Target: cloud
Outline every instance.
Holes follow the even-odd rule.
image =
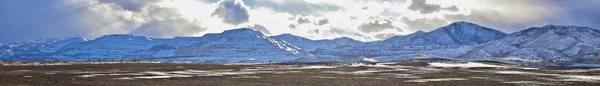
[[[192,36],[196,36],[206,29],[196,22],[185,19],[178,11],[180,9],[159,6],[157,3],[162,2],[156,0],[144,2],[145,1],[112,1],[108,0],[102,1],[91,1],[69,0],[63,0],[57,4],[62,8],[57,11],[68,12],[61,17],[67,20],[63,23],[69,23],[67,28],[73,31],[72,33],[83,34],[82,36],[91,39],[104,35],[111,34],[130,34],[143,35],[153,37],[161,37]]]
[[[325,18],[321,18],[321,17],[318,18],[314,16],[298,16],[295,18],[290,19],[292,20],[296,20],[297,24],[312,24],[321,26],[322,25],[329,24],[329,20]]]
[[[398,36],[395,34],[390,33],[386,34],[378,34],[374,36],[375,38],[380,39],[385,39],[390,38],[394,36]]]
[[[319,14],[325,12],[333,11],[342,9],[342,7],[331,4],[323,3],[310,3],[304,0],[245,0],[244,2],[248,4],[249,7],[258,8],[266,8],[279,12],[285,12],[294,15],[303,15],[307,16],[310,15]]]
[[[188,36],[194,36],[194,34],[198,34],[200,32],[204,31],[205,29],[195,24],[184,19],[168,19],[166,20],[152,20],[149,22],[144,24],[131,32],[130,31],[131,34],[147,36],[154,37],[167,37]]]
[[[223,18],[223,22],[225,22],[234,25],[238,25],[242,23],[248,22],[249,20],[248,8],[246,7],[242,1],[238,0],[224,0],[218,2],[218,7],[211,15],[213,16],[217,16]]]
[[[441,19],[421,19],[411,20],[407,18],[403,18],[402,20],[402,22],[409,26],[407,27],[416,30],[422,30],[429,31],[434,30],[442,26],[449,24],[450,23],[445,20]]]
[[[256,24],[253,26],[248,27],[251,28],[255,30],[257,30],[265,34],[271,34],[271,32],[265,27],[261,25],[257,24]]]
[[[312,22],[311,21],[310,22],[308,18],[298,18],[297,21],[298,24],[304,24]]]
[[[428,0],[412,0],[411,3],[411,4],[408,8],[408,9],[418,11],[423,14],[426,14],[440,11],[441,10],[458,11],[458,7],[454,6],[446,7],[448,8],[443,8],[439,5],[429,4],[425,2]]]
[[[68,0],[64,0],[59,3],[58,2],[59,6],[66,8],[64,9],[58,9],[57,11],[67,12],[65,14],[61,14],[62,19],[66,19],[63,23],[70,23],[65,26],[75,33],[84,34],[83,36],[87,38],[93,38],[108,34],[123,34],[132,30],[142,24],[134,19],[137,17],[131,12],[121,9],[120,7],[114,4],[110,4],[102,3],[98,1],[90,1]]]
[[[404,31],[403,30],[395,26],[394,25],[394,20],[392,19],[380,18],[374,17],[367,20],[367,23],[365,23],[358,27],[362,32],[369,33],[382,31],[386,29],[392,29],[396,30],[400,32]]]
[[[126,10],[138,12],[142,10],[142,8],[151,4],[157,3],[158,2],[162,0],[98,0],[102,3],[111,3],[115,4],[121,8],[125,9]]]
[[[315,24],[320,25],[324,25],[329,23],[329,20],[327,19],[322,19],[320,20]]]

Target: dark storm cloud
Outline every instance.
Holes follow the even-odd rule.
[[[435,5],[429,4],[426,3],[426,0],[412,0],[412,2],[410,6],[409,5],[408,9],[416,11],[418,11],[423,14],[426,14],[440,11],[441,10],[458,11],[458,8],[456,6],[446,7],[448,8],[443,8],[439,5]]]
[[[236,0],[225,0],[218,2],[218,8],[212,14],[212,16],[215,16],[223,18],[223,22],[234,25],[238,25],[249,21],[249,18],[248,9],[243,3],[243,2]]]

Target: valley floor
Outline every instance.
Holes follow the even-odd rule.
[[[325,65],[293,65],[255,64],[251,65],[237,64],[222,65],[214,64],[182,64],[160,63],[126,63],[122,64],[88,64],[66,65],[38,66],[0,66],[0,85],[5,86],[28,85],[58,85],[63,86],[82,85],[86,86],[91,85],[116,86],[126,85],[151,86],[157,85],[162,86],[217,85],[235,86],[246,85],[273,85],[277,86],[288,85],[296,86],[300,85],[305,86],[345,86],[349,85],[364,86],[435,86],[443,85],[464,86],[476,86],[505,85],[509,86],[518,85],[564,85],[587,86],[596,86],[600,85],[600,69],[579,69],[557,68],[534,68],[514,67],[492,68],[446,68],[426,66],[404,66],[382,63],[368,65],[364,64],[357,64],[341,66],[335,65],[323,66]]]

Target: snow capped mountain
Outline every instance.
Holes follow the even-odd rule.
[[[0,44],[0,58],[8,59],[12,59],[8,57],[12,57],[16,55],[29,54],[33,54],[40,53],[38,49],[40,49],[44,48],[61,41],[67,39],[65,38],[48,38],[46,39],[42,39],[31,41],[25,41],[8,43]]]
[[[301,53],[298,48],[294,46],[281,41],[270,38],[266,36],[261,32],[246,28],[241,28],[243,29],[238,29],[225,31],[220,34],[208,34],[200,38],[213,41],[207,41],[191,45],[191,46],[184,47],[176,50],[175,55],[178,56],[192,56],[190,57],[182,57],[174,59],[168,59],[166,60],[185,61],[207,63],[237,62],[270,62],[274,61],[278,62],[287,61],[298,59],[298,54],[302,54]]]
[[[370,44],[371,48],[375,47],[379,47],[379,50],[383,50],[385,51],[376,51],[383,54],[383,58],[388,57],[387,59],[407,58],[420,54],[424,54],[428,56],[433,57],[447,58],[454,57],[464,54],[474,46],[498,39],[505,36],[507,34],[502,32],[475,24],[467,22],[456,22],[429,32],[418,31],[411,34],[400,36],[395,36],[388,39],[382,41],[378,41]]]
[[[415,33],[403,36],[395,36],[389,39],[382,41],[385,42],[390,43],[393,45],[476,45],[486,43],[505,36],[507,34],[500,31],[485,27],[475,24],[467,22],[461,22],[456,22],[443,27],[437,29],[427,33],[420,31],[415,32]]]
[[[395,36],[385,40],[370,42],[363,42],[345,37],[327,40],[313,40],[289,34],[285,34],[274,36],[266,36],[262,33],[248,28],[243,28],[225,31],[221,33],[213,33],[198,37],[154,38],[122,34],[108,35],[92,40],[77,37],[73,38],[48,39],[26,42],[5,43],[0,46],[0,55],[1,59],[18,60],[65,60],[74,61],[97,60],[121,60],[134,59],[151,60],[167,62],[221,63],[252,62],[275,62],[298,61],[376,61],[380,62],[406,59],[418,55],[443,58],[451,58],[455,57],[473,60],[488,60],[534,62],[588,62],[592,60],[600,60],[600,30],[583,27],[550,25],[542,27],[535,27],[508,35],[499,31],[468,22],[456,22],[429,32],[418,31],[409,35]]]
[[[66,39],[53,44],[47,47],[40,49],[40,51],[45,52],[51,53],[56,52],[60,49],[61,49],[66,46],[71,45],[73,45],[87,41],[87,39],[79,37],[74,37],[72,38]]]
[[[407,35],[399,36],[394,36],[385,40],[384,40],[381,42],[380,43],[384,45],[390,45],[388,46],[397,45],[402,45],[411,44],[411,42],[425,42],[425,41],[422,37],[428,33],[420,30],[418,31]]]
[[[559,62],[579,62],[584,61],[589,58],[596,58],[600,53],[600,34],[600,30],[585,27],[552,25],[548,25],[543,27],[535,27],[531,28],[511,34],[505,37],[489,43],[479,46],[459,58],[462,58],[476,60],[494,60],[516,62],[550,62],[554,63]]]
[[[502,37],[506,35],[505,33],[485,27],[466,22],[456,22],[428,33],[427,32],[419,31],[408,35],[396,36],[390,38],[382,41],[370,42],[362,42],[347,38],[339,38],[331,40],[312,40],[287,34],[277,36],[273,36],[273,38],[281,40],[297,46],[303,50],[321,59],[327,58],[337,60],[359,60],[365,58],[375,58],[376,60],[387,61],[407,58],[419,54],[426,54],[433,57],[455,57],[465,53],[473,46],[491,41]]]
[[[338,48],[341,46],[350,46],[361,45],[365,43],[346,37],[332,39],[318,40],[313,40],[297,36],[289,34],[281,34],[283,35],[271,36],[271,38],[279,40],[296,46],[303,50],[308,51],[314,51],[318,49],[332,49],[337,47]]]
[[[440,28],[428,33],[424,38],[426,40],[430,40],[432,43],[440,45],[475,45],[489,42],[490,41],[495,40],[502,37],[506,35],[507,34],[500,31],[485,27],[475,24],[467,22],[456,22],[444,27]]]

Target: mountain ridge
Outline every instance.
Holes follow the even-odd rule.
[[[366,58],[378,61],[392,61],[406,59],[416,55],[423,55],[440,58],[460,58],[474,60],[488,60],[506,56],[499,54],[511,53],[520,59],[530,59],[541,56],[556,56],[549,59],[563,58],[567,56],[578,56],[592,54],[596,52],[582,52],[583,50],[592,51],[600,50],[596,49],[600,44],[600,31],[591,28],[572,26],[550,25],[529,28],[521,31],[509,34],[490,28],[468,22],[461,21],[452,23],[429,32],[419,31],[410,34],[394,36],[384,40],[368,42],[364,42],[346,37],[331,39],[314,40],[290,34],[283,34],[272,36],[267,36],[261,32],[250,28],[241,28],[223,31],[222,33],[210,33],[200,37],[154,38],[125,34],[119,34],[107,35],[91,40],[79,38],[50,42],[31,51],[23,50],[19,52],[12,52],[12,48],[4,44],[0,48],[0,58],[12,60],[24,59],[29,60],[70,60],[74,61],[97,60],[116,60],[141,59],[171,62],[218,63],[253,62],[276,62],[299,61],[360,61]],[[542,46],[542,44],[551,45],[560,45],[571,44],[568,46]],[[573,32],[578,32],[586,34],[578,34]],[[549,39],[562,39],[556,41]],[[506,47],[499,49],[494,47]],[[529,52],[527,53],[516,53],[518,52]]]

